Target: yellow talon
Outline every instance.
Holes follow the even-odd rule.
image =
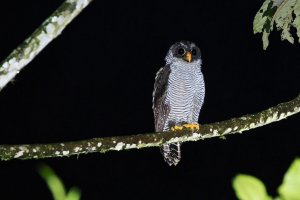
[[[195,130],[199,130],[200,129],[200,125],[198,124],[185,124],[182,126],[188,129],[190,129],[194,131]]]
[[[173,131],[182,130],[183,128],[183,126],[178,126],[176,125],[172,127],[171,130]]]

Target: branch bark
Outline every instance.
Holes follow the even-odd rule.
[[[0,160],[23,159],[36,159],[54,157],[60,157],[84,154],[95,152],[104,153],[108,151],[115,151],[144,148],[149,147],[158,147],[165,143],[182,142],[203,140],[214,137],[224,137],[230,134],[241,133],[244,131],[252,129],[278,121],[300,112],[300,95],[288,102],[285,102],[265,110],[258,113],[246,115],[238,118],[233,118],[225,121],[202,125],[199,131],[193,132],[190,130],[184,130],[173,132],[154,133],[142,134],[128,136],[97,138],[86,140],[62,143],[44,144],[18,145],[0,145]]]
[[[0,91],[4,88],[6,84],[12,80],[19,72],[23,68],[39,54],[52,40],[56,38],[69,23],[93,0],[66,0],[48,19],[43,22],[41,26],[36,29],[30,36],[9,55],[5,60],[0,63]]]

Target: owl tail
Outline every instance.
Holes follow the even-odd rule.
[[[165,144],[161,147],[161,152],[163,155],[164,159],[170,166],[174,165],[175,166],[177,165],[181,158],[181,155],[180,144],[178,141],[177,143]]]

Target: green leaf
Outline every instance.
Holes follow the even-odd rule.
[[[294,10],[295,18],[292,25],[296,28],[297,32],[297,37],[298,35],[299,40],[298,40],[300,44],[300,1],[298,0],[295,5]]]
[[[233,181],[233,187],[238,198],[238,199],[243,200],[271,200],[271,197],[267,194],[266,189],[263,183],[258,179],[252,176],[241,174],[240,174],[236,176]]]
[[[266,50],[266,48],[267,48],[269,44],[269,40],[268,39],[269,33],[267,33],[264,29],[263,34],[263,38],[262,36],[263,44],[263,49]]]
[[[266,0],[263,4],[260,9],[257,13],[254,19],[253,26],[253,28],[254,34],[259,33],[261,33],[263,29],[265,23],[268,18],[269,17],[265,16],[265,12],[267,11],[269,6],[268,5],[270,4],[271,0]]]
[[[67,200],[80,200],[81,194],[80,190],[78,188],[72,187],[74,188],[71,188],[67,195],[68,196],[64,199]]]
[[[254,18],[253,27],[254,34],[263,32],[262,42],[263,40],[263,49],[265,50],[269,44],[268,36],[273,29],[273,25],[274,23],[273,18],[276,12],[277,8],[277,4],[274,5],[274,1],[272,0],[266,0],[263,4],[259,11]]]
[[[64,200],[66,199],[66,195],[65,188],[61,180],[60,179],[50,167],[46,165],[41,165],[38,170],[38,171],[40,175],[46,182],[51,192],[54,199],[55,200]]]
[[[298,157],[291,165],[285,175],[283,181],[282,185],[279,187],[278,191],[280,195],[283,199],[290,200],[300,200],[300,160]]]
[[[295,42],[294,41],[294,39],[290,33],[290,27],[292,23],[293,18],[292,15],[296,1],[297,0],[284,0],[276,12],[276,16],[274,16],[274,19],[276,24],[277,30],[282,30],[281,39],[284,40],[286,39],[287,40],[291,43]]]

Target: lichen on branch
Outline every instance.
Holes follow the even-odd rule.
[[[11,145],[0,145],[0,160],[25,159],[37,159],[53,157],[62,157],[74,155],[86,154],[94,152],[98,152],[103,153],[109,151],[115,151],[144,148],[149,147],[158,147],[165,143],[183,142],[203,140],[214,137],[224,137],[230,134],[239,133],[278,121],[300,112],[300,95],[288,102],[285,102],[265,110],[258,113],[246,115],[238,118],[234,118],[220,122],[202,125],[198,131],[193,132],[187,129],[173,132],[172,131],[160,133],[150,133],[125,136],[113,137],[97,138],[86,140],[62,143],[44,144]]]
[[[50,17],[43,22],[41,26],[36,29],[31,35],[8,56],[5,60],[0,63],[0,91],[4,88],[6,84],[12,80],[19,72],[22,68],[26,66],[29,62],[33,60],[37,54],[43,50],[46,45],[47,45],[60,34],[65,27],[86,7],[92,0],[66,0]]]

